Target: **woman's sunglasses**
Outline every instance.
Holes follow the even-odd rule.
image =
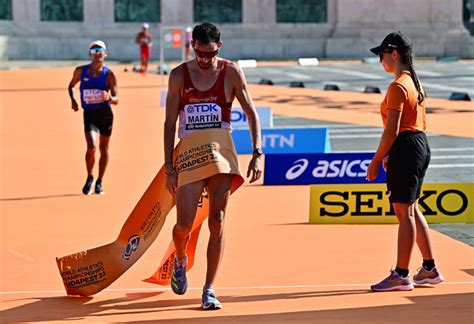
[[[386,53],[391,53],[394,51],[390,50],[386,50],[379,52],[379,58],[381,62],[382,60],[385,52]]]
[[[218,53],[219,50],[211,51],[212,52],[207,52],[201,51],[197,49],[194,49],[194,51],[197,57],[202,58],[211,58],[215,57]]]

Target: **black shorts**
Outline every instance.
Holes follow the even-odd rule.
[[[390,203],[412,203],[420,197],[421,189],[426,171],[430,162],[431,154],[427,138],[424,132],[418,132],[406,131],[399,134],[394,143],[390,151],[387,166],[387,187]]]
[[[84,110],[84,131],[87,133],[93,131],[98,132],[104,136],[111,136],[113,123],[113,113],[110,107],[103,108],[92,110]]]

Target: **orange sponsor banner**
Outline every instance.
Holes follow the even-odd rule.
[[[202,195],[202,201],[198,208],[195,221],[192,230],[186,252],[188,257],[187,272],[194,264],[195,253],[199,234],[202,224],[208,216],[209,204],[207,195]],[[158,268],[152,276],[142,281],[162,285],[169,285],[174,267],[174,259],[176,252],[173,242],[170,242],[167,250]]]
[[[175,48],[180,48],[183,46],[183,42],[182,29],[173,29],[172,32],[172,47]]]
[[[162,167],[129,216],[122,228],[117,239],[109,244],[56,259],[58,268],[68,295],[90,296],[107,287],[117,279],[135,263],[152,244],[160,232],[168,214],[175,204],[174,196],[165,189],[166,177],[164,167]],[[178,186],[203,179],[218,173],[234,174],[231,192],[235,191],[244,181],[238,168],[237,155],[229,131],[217,129],[195,132],[180,141],[175,150],[176,167],[179,171]],[[198,237],[202,222],[208,217],[208,199],[204,195],[198,211],[187,250],[189,261],[188,271],[192,266]],[[172,262],[175,251],[173,242],[171,242],[158,271],[158,279],[153,276],[145,281],[163,284],[167,284],[172,271]]]
[[[163,167],[162,167],[131,213],[122,228],[117,239],[109,244],[56,259],[58,268],[68,295],[74,295],[87,296],[95,294],[108,286],[118,278],[138,260],[154,241],[162,229],[168,213],[175,204],[174,197],[165,188],[166,175]]]

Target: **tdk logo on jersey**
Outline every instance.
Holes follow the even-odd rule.
[[[332,154],[289,154],[267,155],[265,159],[265,164],[264,185],[315,184],[338,184],[361,183],[366,183],[366,172],[374,153],[334,153]],[[380,173],[378,178],[374,182],[380,183],[385,182],[386,175],[382,168],[380,168]]]
[[[220,111],[218,109],[219,106],[216,104],[195,104],[193,105],[187,105],[186,110],[187,108],[187,112],[192,114],[195,113],[201,113],[216,112]]]

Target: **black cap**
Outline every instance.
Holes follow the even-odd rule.
[[[377,55],[382,51],[387,50],[397,50],[403,52],[407,50],[412,48],[412,44],[409,38],[405,35],[399,31],[397,32],[393,32],[387,35],[379,46],[370,49],[371,52]]]

